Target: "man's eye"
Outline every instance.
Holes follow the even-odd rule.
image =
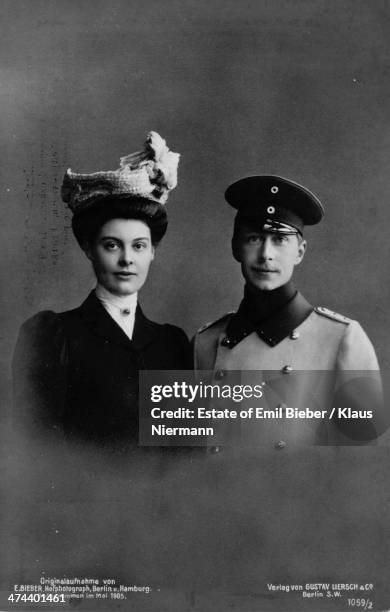
[[[258,235],[251,235],[247,237],[248,242],[251,243],[258,243],[260,240],[260,236]]]
[[[288,242],[288,237],[287,235],[279,234],[274,234],[273,237],[273,242],[277,244],[280,244]]]

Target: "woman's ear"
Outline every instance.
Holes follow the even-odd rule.
[[[234,236],[231,243],[233,256],[236,261],[240,263],[241,263],[240,249],[238,247],[237,240]]]

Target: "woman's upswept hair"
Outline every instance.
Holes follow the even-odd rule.
[[[93,245],[99,231],[104,224],[113,219],[133,219],[143,221],[150,228],[152,243],[156,247],[165,234],[167,229],[168,222],[165,205],[143,198],[126,197],[122,198],[115,197],[111,198],[106,197],[99,202],[94,203],[93,207],[86,209],[79,213],[74,215],[72,219],[72,230],[82,250]]]

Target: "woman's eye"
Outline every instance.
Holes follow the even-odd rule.
[[[134,244],[134,249],[137,250],[141,250],[145,248],[147,246],[143,243],[138,243]]]
[[[105,249],[110,251],[114,250],[118,248],[118,245],[116,243],[112,242],[107,242],[103,245]]]

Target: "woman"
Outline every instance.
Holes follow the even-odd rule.
[[[73,211],[72,228],[78,243],[91,261],[97,280],[97,285],[80,307],[63,313],[42,312],[29,319],[21,328],[13,362],[16,412],[20,422],[43,432],[60,432],[73,439],[89,440],[109,445],[121,443],[136,445],[138,438],[138,370],[186,369],[191,367],[190,347],[186,336],[178,327],[154,323],[146,318],[137,302],[137,296],[145,281],[158,244],[166,232],[167,222],[165,204],[170,190],[176,186],[179,155],[170,151],[157,133],[151,131],[143,150],[121,159],[119,171],[77,175],[68,170],[64,178],[61,196]]]

